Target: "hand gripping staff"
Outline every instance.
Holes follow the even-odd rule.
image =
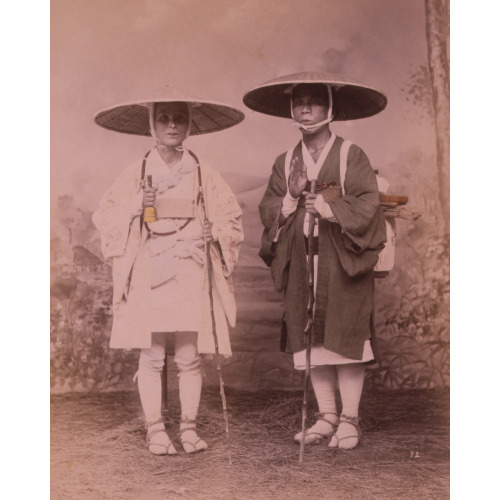
[[[309,391],[310,367],[310,362],[314,316],[314,304],[315,300],[314,289],[314,239],[315,217],[309,213],[309,223],[307,243],[308,247],[308,288],[309,294],[307,308],[307,323],[304,332],[306,339],[306,368],[305,372],[302,411],[302,436],[300,445],[299,462],[302,465],[304,453],[306,432],[307,406]],[[316,194],[316,181],[314,178],[311,182],[311,194]]]
[[[213,299],[213,270],[211,258],[211,241],[205,241],[205,248],[206,262],[208,274],[208,290],[209,296],[212,327],[212,332],[214,340],[215,351],[217,370],[219,378],[220,392],[222,401],[223,413],[225,422],[226,442],[228,453],[229,465],[232,465],[230,443],[229,424],[225,393],[222,372],[218,342],[216,331],[216,326]],[[203,189],[199,161],[195,154],[190,151],[189,152],[197,162],[199,182],[199,192],[198,197],[204,213],[204,220],[208,221],[204,194]]]

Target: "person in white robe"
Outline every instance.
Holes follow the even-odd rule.
[[[175,347],[174,360],[179,371],[179,393],[181,416],[179,437],[184,450],[191,453],[207,449],[207,443],[197,435],[196,422],[202,387],[201,354],[215,352],[214,334],[212,330],[206,249],[208,245],[212,263],[212,298],[219,355],[231,356],[228,324],[235,326],[236,310],[231,275],[236,265],[243,236],[241,210],[230,188],[216,171],[199,161],[196,155],[182,146],[187,136],[220,130],[238,124],[244,117],[239,110],[219,103],[188,97],[168,86],[153,93],[149,99],[108,108],[96,114],[95,120],[98,125],[121,132],[152,136],[157,144],[143,159],[127,167],[103,196],[92,219],[100,234],[103,255],[113,266],[113,319],[110,348],[140,349],[139,368],[137,374],[138,387],[147,428],[147,445],[150,452],[157,455],[175,455],[177,451],[166,430],[162,414],[162,371],[164,367],[167,341],[171,339]],[[143,212],[155,208],[156,220],[148,221]]]

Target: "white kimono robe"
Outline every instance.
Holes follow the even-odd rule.
[[[98,209],[93,216],[93,221],[101,235],[101,247],[104,258],[112,263],[113,277],[113,323],[110,342],[110,348],[150,348],[153,325],[151,278],[151,264],[147,242],[147,232],[145,228],[140,229],[140,217],[130,218],[134,203],[140,190],[142,160],[125,169],[101,199]],[[231,190],[218,173],[207,165],[200,166],[208,220],[213,223],[213,232],[219,244],[211,244],[211,254],[213,266],[212,289],[219,353],[225,355],[231,355],[228,325],[235,326],[236,308],[231,276],[236,264],[243,236],[241,210]],[[202,308],[198,333],[198,349],[200,353],[215,353],[208,289],[208,273],[206,262],[203,267],[202,286]],[[200,203],[195,212],[201,224],[205,216]],[[150,156],[158,155],[154,149]],[[222,251],[220,256],[219,245]]]

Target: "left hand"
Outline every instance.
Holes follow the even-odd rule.
[[[304,190],[307,184],[307,168],[305,164],[300,165],[297,157],[294,157],[291,161],[288,184],[288,188],[290,195],[294,198],[299,198],[301,191]]]
[[[305,199],[305,207],[306,211],[314,216],[319,218],[320,216],[319,212],[314,208],[314,204],[317,196],[317,194],[312,194],[308,192],[303,192],[302,194],[304,195]]]
[[[205,242],[214,241],[214,238],[212,232],[212,228],[213,224],[209,221],[205,220],[202,226],[202,230],[203,238]]]

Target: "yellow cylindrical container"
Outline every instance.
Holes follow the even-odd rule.
[[[143,215],[143,219],[145,223],[156,222],[157,220],[157,215],[155,207],[145,207],[144,210]],[[147,178],[148,186],[152,187],[152,176],[148,174]]]
[[[154,207],[145,207],[144,210],[144,222],[148,223],[157,221],[157,217],[156,210]]]

